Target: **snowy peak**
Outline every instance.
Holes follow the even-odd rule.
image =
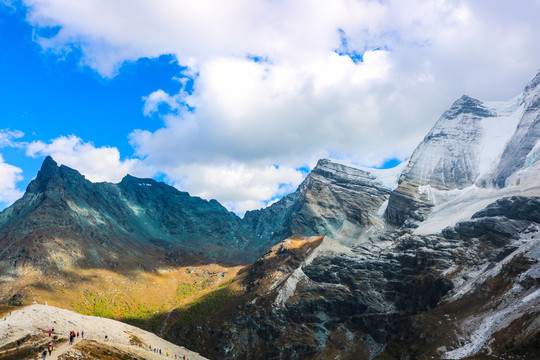
[[[420,185],[430,185],[442,189],[462,188],[473,184],[479,174],[479,166],[477,157],[481,140],[484,134],[484,130],[482,126],[482,119],[494,117],[495,113],[480,101],[463,95],[449,110],[444,113],[414,152],[409,163],[400,180]]]
[[[473,115],[481,117],[489,117],[495,115],[493,111],[485,106],[483,102],[479,100],[466,95],[463,95],[461,98],[454,102],[453,106],[442,116],[445,118],[453,118],[457,117],[462,114],[466,114]]]
[[[475,184],[484,187],[504,187],[508,177],[531,162],[531,154],[540,137],[539,121],[540,107],[540,72],[529,83],[520,95],[508,101],[483,101],[464,95],[453,104],[440,118],[412,155],[411,160],[401,179],[421,186],[428,185],[442,190],[459,189]]]
[[[429,212],[434,203],[428,193],[432,190],[438,191],[461,190],[474,185],[483,188],[502,188],[509,185],[516,185],[525,179],[530,179],[540,172],[537,166],[532,166],[540,157],[540,73],[529,82],[521,95],[507,101],[483,101],[462,95],[439,119],[414,152],[400,179],[400,186],[391,194],[386,216],[391,223],[403,224],[408,217],[421,222]]]

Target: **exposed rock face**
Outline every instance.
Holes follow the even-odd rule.
[[[383,228],[383,220],[377,213],[381,206],[389,197],[391,190],[387,188],[371,174],[363,170],[350,167],[324,159],[319,161],[317,165],[307,177],[295,193],[288,195],[273,205],[263,210],[247,212],[243,220],[245,231],[259,235],[260,241],[254,240],[253,244],[258,246],[262,249],[267,249],[283,239],[294,234],[317,235],[327,235],[344,242],[352,242],[359,238],[361,234],[371,227]]]

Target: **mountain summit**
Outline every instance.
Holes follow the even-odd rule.
[[[531,178],[538,173],[536,161],[540,156],[538,141],[540,137],[540,72],[529,83],[520,95],[508,101],[488,102],[464,96],[455,102],[449,110],[445,112],[415,150],[401,176],[399,185],[390,198],[386,215],[387,221],[398,225],[424,220],[432,207],[436,204],[432,190],[441,190],[464,189],[475,185],[481,188],[503,188]]]

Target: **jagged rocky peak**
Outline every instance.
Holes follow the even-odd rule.
[[[526,86],[524,89],[524,93],[527,94],[534,93],[534,92],[538,93],[540,84],[540,71],[538,71],[538,72],[531,80]]]
[[[41,167],[35,179],[31,181],[27,188],[27,193],[41,193],[52,187],[57,186],[61,183],[75,185],[75,184],[87,181],[84,176],[77,171],[64,165],[59,166],[51,156],[47,156],[43,162]]]
[[[367,184],[371,183],[375,186],[380,183],[374,175],[366,169],[361,169],[352,165],[349,165],[328,159],[320,159],[316,165],[308,176],[308,182],[311,177],[318,175],[329,178],[336,179],[340,179],[343,181],[349,181],[357,183],[361,182]]]

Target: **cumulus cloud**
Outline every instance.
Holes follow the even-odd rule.
[[[141,177],[151,177],[155,172],[151,168],[144,164],[138,159],[129,159],[121,160],[119,150],[113,147],[95,147],[92,143],[83,141],[75,135],[69,136],[62,136],[52,140],[48,143],[41,141],[35,141],[29,144],[26,149],[26,154],[32,157],[51,155],[59,164],[63,164],[78,170],[89,180],[95,182],[100,182],[104,181],[113,182],[119,182],[127,173]]]
[[[23,196],[23,192],[16,188],[17,183],[23,179],[22,173],[22,169],[15,166],[9,164],[4,161],[2,154],[0,154],[0,203],[3,205],[8,206],[18,199]]]
[[[28,8],[28,22],[37,27],[60,27],[53,37],[37,38],[43,47],[55,52],[70,51],[74,46],[82,51],[82,62],[107,77],[115,76],[124,62],[171,53],[194,79],[194,93],[169,94],[159,88],[144,98],[144,115],[161,114],[164,125],[154,132],[135,130],[130,136],[137,155],[167,175],[171,182],[184,189],[229,203],[231,208],[257,206],[277,195],[280,183],[299,183],[297,167],[314,165],[318,157],[330,156],[365,165],[380,165],[386,158],[406,158],[444,110],[464,93],[488,100],[508,99],[520,92],[524,84],[539,69],[540,49],[537,45],[539,2],[528,2],[388,0],[383,2],[363,0],[219,1],[157,0],[153,1],[61,0],[23,0]],[[260,183],[248,181],[238,188],[234,181],[241,174],[257,174],[268,190],[258,191]],[[205,181],[203,174],[211,174],[221,179],[220,185]],[[278,170],[270,170],[275,163]]]

